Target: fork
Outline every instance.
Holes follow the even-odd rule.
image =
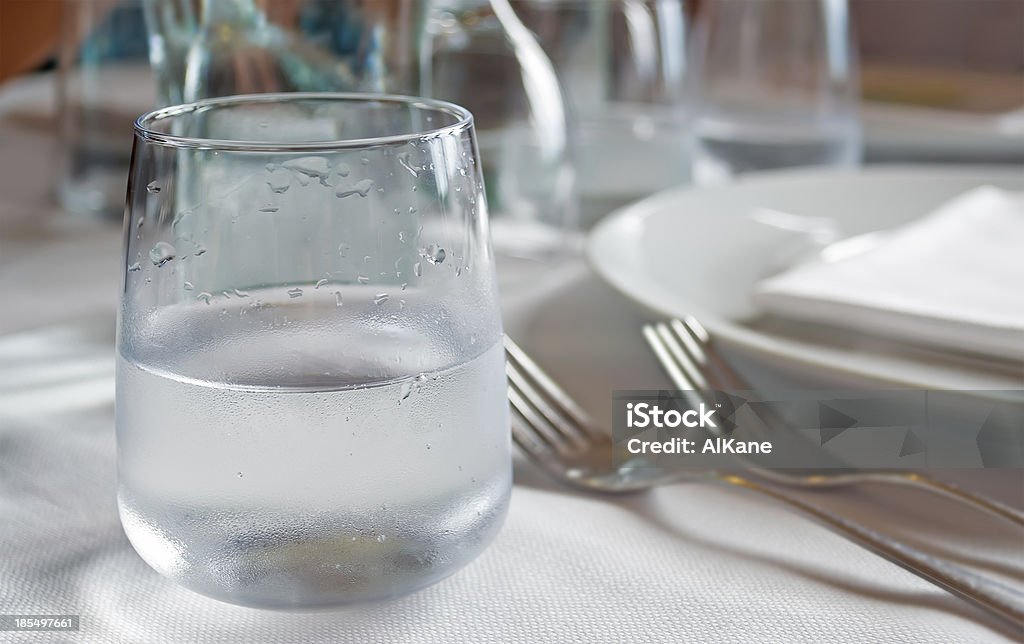
[[[642,327],[644,337],[675,386],[681,390],[696,390],[700,398],[708,400],[712,389],[737,390],[749,390],[754,388],[728,364],[717,350],[705,328],[693,316]],[[852,472],[805,475],[791,474],[759,467],[747,462],[745,467],[774,482],[795,487],[823,489],[864,483],[889,484],[908,486],[944,496],[1024,527],[1024,513],[990,498],[969,492],[951,484],[912,471]],[[785,427],[785,423],[767,407],[753,414],[753,421],[762,423],[748,425],[752,431],[763,434],[771,427]]]
[[[584,411],[509,338],[505,336],[506,368],[509,384],[508,397],[513,411],[512,438],[521,450],[551,476],[572,486],[590,491],[610,493],[638,492],[686,478],[719,482],[753,491],[776,500],[808,517],[835,533],[1019,628],[1024,628],[1024,595],[1012,588],[972,572],[956,564],[923,552],[827,510],[820,508],[758,480],[755,472],[748,476],[712,471],[684,474],[663,470],[651,465],[640,468],[613,464],[615,447],[610,436],[596,428]]]

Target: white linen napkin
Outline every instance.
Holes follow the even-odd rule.
[[[756,306],[783,317],[831,324],[871,334],[1003,358],[1024,359],[1024,195],[986,186],[961,194],[929,214],[860,245],[863,250],[845,257],[830,257],[829,248],[816,259],[759,282],[753,295]]]

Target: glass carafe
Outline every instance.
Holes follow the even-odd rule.
[[[460,103],[474,113],[489,201],[494,215],[492,227],[495,246],[500,253],[525,256],[542,256],[563,250],[577,224],[577,198],[564,99],[554,68],[532,33],[524,26],[507,0],[432,0],[425,24],[420,55],[422,94]]]

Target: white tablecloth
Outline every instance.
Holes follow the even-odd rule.
[[[192,593],[153,573],[135,554],[120,530],[116,512],[113,419],[113,324],[119,269],[119,228],[77,220],[48,204],[55,169],[46,87],[37,79],[0,90],[0,429],[0,614],[78,614],[82,622],[79,633],[0,633],[0,642],[533,642],[840,641],[983,642],[1020,637],[997,622],[933,586],[760,497],[707,483],[674,485],[636,496],[610,498],[574,493],[549,482],[528,463],[517,459],[515,490],[507,523],[495,543],[476,561],[446,581],[404,599],[378,605],[322,613],[269,612],[230,606]],[[507,326],[598,416],[607,415],[612,389],[666,387],[637,335],[638,313],[592,278],[578,261],[544,271],[508,264],[502,268]],[[1022,534],[985,516],[949,507],[917,492],[867,488],[813,498],[948,557],[959,551],[959,561],[995,578],[1020,578],[1024,569]],[[1020,504],[1022,477],[1004,474],[985,490]]]

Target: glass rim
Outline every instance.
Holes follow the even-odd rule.
[[[365,148],[376,146],[407,143],[411,141],[457,134],[472,127],[473,115],[465,108],[454,103],[437,99],[395,94],[343,92],[288,92],[284,93],[249,94],[210,98],[153,110],[139,116],[134,123],[135,134],[146,142],[173,148],[263,152],[322,151]],[[318,100],[322,101],[400,104],[415,108],[432,110],[449,114],[457,119],[454,124],[413,132],[364,138],[292,142],[204,138],[175,135],[157,131],[151,127],[155,122],[211,108],[236,105],[270,103],[289,103]]]

